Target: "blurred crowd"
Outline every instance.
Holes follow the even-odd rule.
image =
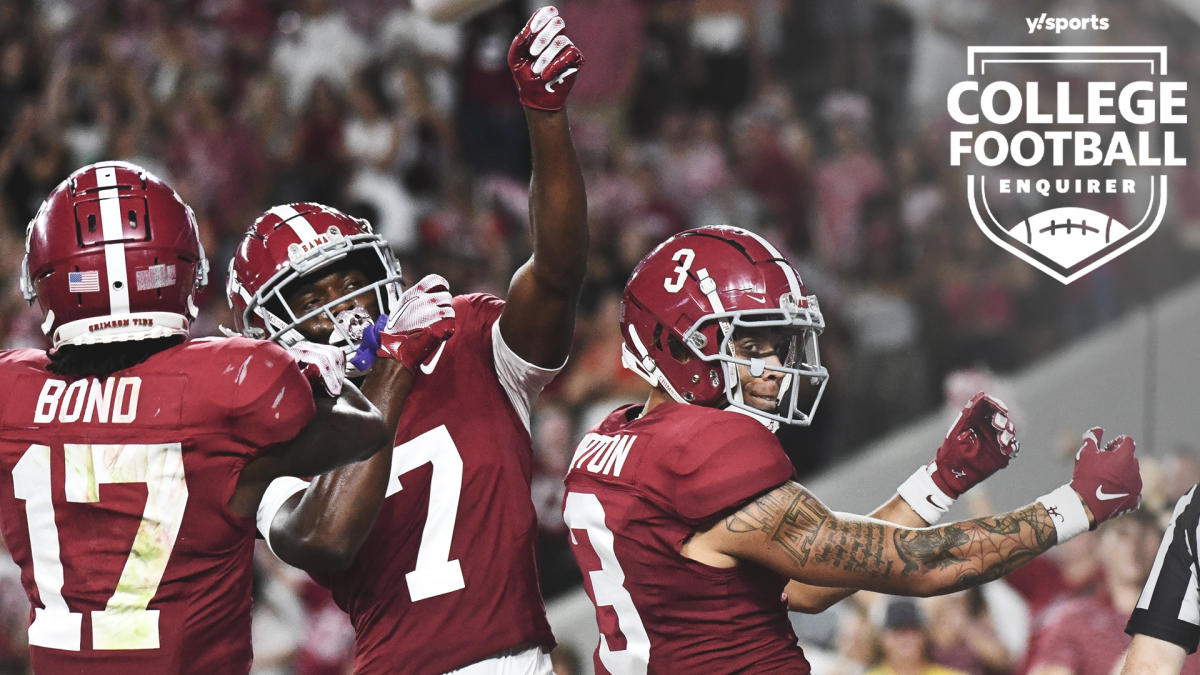
[[[615,404],[644,397],[644,384],[619,365],[618,299],[634,262],[665,236],[699,224],[732,223],[759,232],[788,252],[827,316],[821,356],[833,375],[815,426],[781,434],[802,476],[940,403],[944,376],[965,367],[1011,372],[1200,273],[1200,192],[1194,165],[1174,173],[1166,225],[1145,244],[1067,287],[987,242],[967,211],[963,170],[950,166],[944,91],[963,74],[966,44],[1030,44],[1069,38],[1027,34],[1024,15],[1044,11],[1109,16],[1108,44],[1166,44],[1174,78],[1196,81],[1200,66],[1194,26],[1167,2],[1067,1],[1028,6],[996,0],[559,0],[558,5],[588,61],[570,99],[573,133],[587,181],[592,253],[571,363],[540,400],[533,425],[539,471],[534,488],[544,525],[543,575],[549,595],[574,587],[579,575],[562,542],[561,477],[575,438]],[[528,16],[528,5],[512,0],[464,24],[434,24],[397,0],[11,0],[0,4],[0,256],[0,333],[5,347],[44,346],[39,312],[19,299],[16,274],[26,224],[45,195],[74,168],[101,159],[135,160],[168,180],[195,209],[213,269],[203,305],[201,335],[233,324],[223,296],[225,265],[242,231],[272,203],[321,201],[370,220],[395,248],[409,280],[440,272],[457,292],[504,292],[512,272],[528,254],[527,199],[530,162],[524,120],[505,62],[506,46]],[[335,607],[293,575],[264,562],[258,659],[263,672],[342,672],[348,626]],[[879,610],[884,623],[975,625],[952,617],[978,616],[979,596],[954,598],[927,619],[907,605]],[[1010,672],[1019,657],[986,655],[972,672]],[[330,638],[285,640],[268,624],[298,625]],[[1181,131],[1181,155],[1200,157],[1200,126]],[[0,604],[23,618],[25,602],[0,588]],[[1104,204],[1108,213],[1124,213],[1120,202]]]

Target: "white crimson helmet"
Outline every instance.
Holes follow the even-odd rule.
[[[352,329],[334,316],[332,310],[349,299],[368,293],[375,293],[378,307],[390,313],[397,305],[402,292],[400,267],[385,240],[375,233],[368,222],[321,204],[304,202],[272,207],[258,218],[241,241],[230,264],[226,291],[237,330],[248,337],[271,340],[289,346],[305,339],[297,327],[320,314],[326,314],[336,331],[330,341],[340,345],[348,357],[353,356],[359,345],[361,331]],[[343,261],[348,261],[366,274],[371,283],[297,317],[286,301],[294,283]],[[354,376],[360,373],[347,361],[348,374]]]
[[[780,424],[810,425],[828,380],[828,371],[821,365],[817,340],[825,325],[816,297],[808,294],[794,267],[770,243],[752,232],[731,226],[706,226],[682,232],[666,240],[641,260],[625,287],[621,305],[622,364],[654,386],[660,387],[677,402],[729,408],[760,418],[770,427]],[[763,359],[737,357],[733,348],[734,331],[738,328],[778,328],[786,340],[778,354],[780,365],[770,365]],[[774,414],[745,403],[737,366],[746,366],[755,377],[766,371],[780,372],[781,384]],[[812,399],[799,395],[804,385],[816,388]],[[672,342],[676,351],[686,350],[687,358],[678,358],[672,352]]]
[[[44,315],[43,332],[51,336],[52,352],[63,346],[108,343],[187,335],[198,313],[194,296],[207,282],[208,267],[192,210],[169,185],[139,166],[125,162],[109,161],[85,166],[72,173],[50,193],[27,228],[26,253],[21,265],[20,286],[26,301],[37,299]]]

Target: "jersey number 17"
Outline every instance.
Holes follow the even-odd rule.
[[[188,497],[181,443],[157,444],[63,444],[65,471],[64,495],[69,503],[99,503],[99,485],[114,483],[145,483],[148,492],[143,513],[115,590],[103,610],[91,612],[92,643],[95,650],[156,649],[160,646],[157,610],[146,609],[158,590],[180,530]],[[64,575],[59,536],[52,499],[50,446],[32,444],[13,468],[14,495],[25,502],[35,585],[44,608],[34,608],[34,619],[27,631],[30,645],[72,651],[81,650],[82,612],[71,612],[62,595]]]

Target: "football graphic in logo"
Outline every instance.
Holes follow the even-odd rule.
[[[1156,196],[1165,195],[1166,177],[1149,184],[1146,210],[1137,223],[1126,225],[1111,215],[1089,208],[1077,206],[1056,206],[1028,215],[1014,224],[1011,219],[1005,224],[990,210],[984,176],[969,176],[969,202],[980,228],[994,242],[1064,283],[1070,283],[1140,243],[1153,233],[1162,219],[1166,201]]]
[[[1020,235],[1030,247],[1061,265],[1069,267],[1097,252],[1116,239],[1123,239],[1130,229],[1104,213],[1081,207],[1059,207],[1029,216],[1008,233]]]

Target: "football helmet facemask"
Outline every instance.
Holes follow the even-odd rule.
[[[817,337],[825,326],[816,297],[808,294],[796,270],[772,245],[754,233],[730,226],[706,226],[675,235],[646,255],[635,269],[624,291],[621,310],[623,364],[654,386],[660,387],[676,402],[725,407],[758,417],[772,429],[777,423],[810,425],[828,380],[828,372],[820,363]],[[746,402],[737,367],[746,367],[753,378],[770,371],[780,374],[775,411],[762,410]],[[773,334],[773,355],[779,360],[740,355],[735,347],[740,328]]]
[[[240,243],[230,264],[226,291],[229,303],[234,312],[236,330],[249,337],[272,340],[288,346],[306,339],[298,329],[306,322],[324,313],[333,327],[330,343],[340,346],[347,355],[347,375],[362,375],[348,360],[359,348],[362,330],[354,330],[365,310],[357,309],[335,317],[333,309],[363,294],[374,293],[380,311],[391,313],[397,305],[402,292],[400,267],[385,240],[375,232],[367,221],[349,216],[334,208],[315,203],[295,203],[273,207],[258,218]],[[371,283],[297,316],[286,299],[307,277],[312,278],[342,262],[348,262],[365,274]]]
[[[170,186],[141,167],[127,162],[109,161],[88,165],[74,172],[51,192],[27,227],[26,252],[21,265],[20,286],[26,301],[38,300],[45,319],[40,328],[51,337],[51,352],[68,345],[86,345],[187,335],[198,313],[194,296],[207,282],[208,267],[193,211]]]

